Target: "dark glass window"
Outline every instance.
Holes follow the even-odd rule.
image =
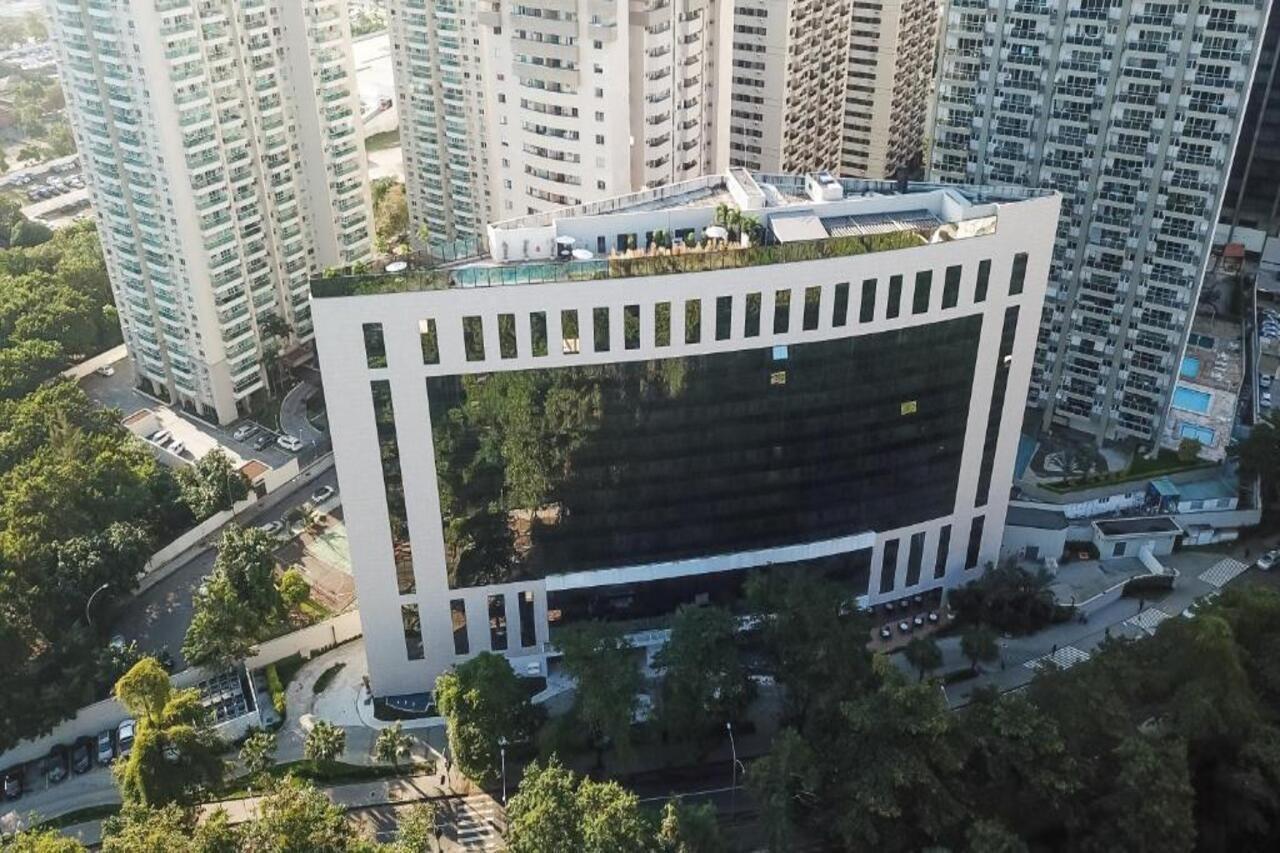
[[[401,605],[403,630],[408,660],[422,660],[424,656],[424,646],[418,605]]]
[[[849,283],[837,283],[834,290],[832,323],[833,327],[842,327],[846,325],[848,317],[849,289]]]
[[[562,351],[564,355],[578,354],[581,350],[578,312],[574,309],[566,309],[561,311]]]
[[[932,270],[918,271],[915,278],[912,313],[917,314],[926,313],[929,308],[931,296]]]
[[[698,344],[701,339],[701,300],[695,299],[685,301],[685,344]]]
[[[802,329],[808,331],[817,330],[819,323],[819,317],[821,298],[821,288],[817,286],[806,287],[804,294],[804,307],[802,321]]]
[[[488,611],[491,647],[492,651],[504,651],[508,648],[507,629],[507,621],[505,607],[505,596],[502,594],[488,595]]]
[[[918,532],[911,535],[909,546],[906,585],[909,588],[919,583],[923,558],[925,534],[924,532]]]
[[[773,334],[786,334],[789,330],[790,308],[790,290],[776,290],[775,295],[775,305],[773,327]]]
[[[498,315],[498,324],[500,351],[500,357],[504,359],[513,359],[517,357],[516,320],[515,314],[503,313]]]
[[[886,594],[894,590],[899,549],[899,541],[895,539],[885,542],[883,547],[879,593]]]
[[[467,361],[481,361],[485,359],[485,347],[482,318],[478,316],[466,316],[462,318],[465,356]]]
[[[975,507],[985,506],[988,501],[994,462],[998,443],[1013,348],[1016,336],[1019,311],[1018,306],[1009,306],[1005,312],[999,349],[995,363],[992,367],[994,374],[992,393],[989,407],[978,481]]]
[[[518,616],[521,639],[521,647],[528,648],[536,645],[536,629],[534,599],[534,593],[528,590],[518,593]]]
[[[758,292],[746,294],[746,305],[744,325],[744,337],[758,337],[760,333],[760,318],[762,298],[762,294]]]
[[[416,590],[412,562],[412,553],[404,497],[404,486],[400,462],[390,383],[386,380],[378,380],[371,383],[375,425],[379,443],[384,489],[388,513],[393,557],[397,579],[398,589],[401,594],[411,594]]]
[[[990,276],[991,262],[988,258],[979,262],[974,300],[976,304],[985,301],[987,297]]]
[[[785,363],[774,360],[777,347],[584,367],[559,367],[427,379],[450,582],[454,587],[515,581],[560,572],[663,561],[779,546],[920,523],[952,512],[982,317],[977,315],[881,333],[787,346]],[[539,518],[533,528],[515,530],[511,518]],[[569,401],[591,400],[591,406],[568,406]]]
[[[624,347],[629,350],[639,349],[641,340],[640,315],[640,305],[625,305],[624,310]]]
[[[382,323],[364,323],[363,328],[363,333],[367,367],[372,368],[387,368],[387,358]]]
[[[862,282],[859,322],[864,323],[872,322],[874,320],[877,279],[867,279]]]
[[[548,355],[548,340],[546,312],[532,312],[530,316],[531,348],[533,357],[542,357]]]
[[[972,521],[966,557],[966,569],[972,569],[977,567],[979,558],[984,527],[984,516],[976,516]]]
[[[660,302],[655,304],[655,347],[662,347],[669,346],[671,341],[671,302]]]
[[[454,649],[456,655],[465,655],[469,653],[469,639],[467,625],[467,619],[465,603],[464,599],[455,599],[450,601],[450,608]]]
[[[952,308],[958,305],[962,274],[962,268],[959,264],[946,267],[942,305],[943,309]]]
[[[731,334],[732,310],[732,296],[722,296],[716,298],[716,319],[715,336],[716,340],[726,340],[730,338]]]
[[[593,347],[596,352],[606,352],[610,350],[610,322],[609,309],[605,307],[595,307],[593,311]]]
[[[1014,257],[1012,266],[1009,290],[1009,295],[1017,295],[1022,293],[1024,287],[1026,270],[1028,261],[1028,257],[1027,253],[1017,253]]]
[[[424,364],[439,364],[440,358],[436,323],[434,319],[428,318],[419,322],[420,333],[420,342],[423,360]]]
[[[940,579],[945,577],[950,545],[951,525],[947,524],[940,529],[939,536],[938,547],[935,558],[934,575],[935,579]]]
[[[886,317],[890,319],[899,317],[900,312],[900,307],[903,285],[903,276],[900,275],[890,276],[889,284],[888,301]]]

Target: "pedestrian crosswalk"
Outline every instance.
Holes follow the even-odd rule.
[[[501,830],[503,819],[501,806],[491,797],[484,795],[472,795],[462,799],[455,813],[453,822],[456,829],[456,838],[459,845],[468,850],[486,851],[503,849]]]
[[[1067,669],[1090,658],[1089,653],[1073,646],[1065,646],[1053,652],[1025,662],[1024,666],[1030,669],[1038,671],[1050,662],[1057,665],[1059,669]]]
[[[1170,614],[1158,608],[1150,607],[1125,620],[1123,624],[1138,628],[1149,634],[1154,634],[1157,627],[1161,622],[1171,618]]]
[[[1224,558],[1198,576],[1201,581],[1220,588],[1243,572],[1248,568],[1247,564],[1231,558]]]

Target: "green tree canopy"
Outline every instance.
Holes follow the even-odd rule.
[[[673,621],[670,639],[656,656],[655,665],[665,670],[662,689],[661,718],[664,727],[678,739],[693,738],[712,732],[722,738],[724,722],[742,718],[753,692],[735,642],[737,619],[724,608],[685,606],[678,610]]]
[[[587,853],[646,853],[655,849],[657,842],[657,830],[640,809],[637,796],[613,782],[600,783],[589,779],[581,779],[553,758],[544,765],[534,762],[527,766],[518,791],[511,799],[508,808],[507,849],[512,853],[544,853],[548,851],[572,850]]]
[[[213,570],[194,597],[194,612],[183,645],[183,655],[190,663],[225,665],[248,655],[265,629],[279,621],[286,612],[284,600],[274,578],[275,564],[272,538],[262,530],[229,525],[223,532]]]
[[[249,490],[249,484],[243,474],[233,466],[229,457],[220,449],[215,449],[202,457],[194,466],[182,469],[178,476],[182,500],[190,509],[197,520],[203,520],[221,511],[230,510],[235,503],[246,498]]]
[[[595,622],[575,626],[559,635],[558,644],[563,654],[564,669],[577,681],[572,715],[590,734],[597,748],[598,759],[606,745],[610,744],[624,754],[630,751],[631,729],[643,680],[633,648],[617,627],[609,623]]]
[[[441,714],[446,718],[450,753],[461,771],[482,786],[491,786],[497,782],[500,774],[500,741],[504,739],[511,744],[531,739],[537,720],[529,694],[504,657],[490,652],[484,652],[438,676],[435,685],[435,699]]]

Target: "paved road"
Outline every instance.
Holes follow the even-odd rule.
[[[327,439],[327,435],[313,426],[307,417],[306,404],[307,400],[319,391],[319,386],[311,378],[305,378],[288,392],[282,401],[279,415],[281,432],[298,437],[305,444],[321,443]]]
[[[211,571],[216,553],[210,546],[201,552],[167,578],[132,600],[118,607],[112,618],[112,631],[121,635],[128,641],[136,641],[144,652],[158,652],[166,646],[180,669],[185,666],[180,650],[192,613],[192,596],[204,577]],[[313,491],[325,484],[337,488],[336,473],[331,469],[312,478],[303,474],[296,478],[296,483],[268,499],[277,502],[272,508],[243,516],[242,524],[259,524],[280,519],[292,508],[306,502]]]

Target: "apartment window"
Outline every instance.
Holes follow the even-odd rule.
[[[818,285],[805,288],[802,321],[802,329],[806,331],[812,331],[817,329],[819,324],[819,315],[821,299],[821,289]]]
[[[382,323],[364,323],[363,332],[367,368],[387,368],[387,358]]]
[[[508,648],[507,631],[507,624],[505,608],[505,596],[502,594],[488,595],[488,611],[490,634],[490,646],[492,651],[504,651]]]
[[[832,327],[842,327],[846,325],[847,319],[849,292],[849,283],[839,283],[835,285],[833,303]]]
[[[774,334],[786,334],[789,330],[790,304],[790,290],[776,290],[775,295],[773,329]]]
[[[671,325],[671,302],[660,302],[654,305],[655,347],[665,347],[670,345],[671,339],[670,333]]]
[[[894,589],[899,548],[899,541],[895,539],[885,542],[882,555],[881,576],[879,593],[883,594],[890,593]]]
[[[991,263],[990,259],[984,259],[979,264],[974,298],[975,304],[986,300],[987,296],[991,267]]]
[[[744,326],[744,337],[757,337],[760,333],[760,317],[762,296],[760,292],[746,294]]]
[[[403,476],[401,471],[390,383],[386,380],[378,380],[371,383],[375,428],[378,438],[383,479],[384,493],[388,515],[393,559],[399,594],[412,594],[415,590],[411,546],[404,495]]]
[[[424,364],[440,364],[437,330],[435,320],[430,318],[419,321],[420,335],[420,345]]]
[[[422,660],[425,656],[420,617],[418,605],[401,605],[403,631],[408,660]]]
[[[864,323],[872,322],[874,318],[877,279],[867,279],[862,282],[859,322]]]
[[[534,591],[526,590],[518,594],[518,613],[521,647],[528,648],[536,645],[536,629],[534,599]]]
[[[1012,266],[1009,290],[1009,295],[1020,295],[1023,291],[1028,257],[1027,253],[1019,253],[1015,254]]]
[[[951,525],[947,524],[940,529],[938,546],[935,558],[934,575],[935,579],[942,579],[945,575],[950,545]]]
[[[731,337],[732,301],[732,296],[722,296],[716,298],[716,318],[715,337],[717,341],[726,340]]]
[[[1020,307],[1015,305],[1006,308],[997,358],[993,367],[994,376],[979,474],[975,506],[985,506],[988,500],[996,451],[998,443],[1007,388],[1012,352],[1016,335]]]
[[[958,303],[962,272],[960,264],[947,267],[945,274],[942,308],[944,309],[956,307]]]
[[[593,347],[595,352],[606,352],[610,350],[610,326],[609,309],[605,307],[595,307],[593,311]]]
[[[500,357],[504,359],[513,359],[517,357],[516,323],[515,314],[498,314],[498,324],[500,351]]]
[[[626,305],[624,309],[624,349],[633,350],[639,348],[641,339],[640,320],[640,305]]]
[[[906,580],[906,586],[911,587],[919,583],[923,558],[925,534],[924,532],[918,532],[911,535],[910,539]]]
[[[984,527],[984,516],[977,516],[972,521],[966,556],[966,569],[972,569],[977,567],[979,558]]]
[[[685,344],[698,344],[701,339],[701,300],[694,299],[685,301]]]
[[[564,355],[578,354],[580,350],[580,340],[579,335],[578,312],[573,309],[561,310],[562,351]]]
[[[606,182],[603,180],[597,180],[596,183],[597,189],[602,191],[606,189]]]
[[[463,599],[455,599],[450,602],[451,621],[454,651],[456,655],[465,655],[469,653],[469,639],[467,631],[467,622],[465,602]]]
[[[467,316],[463,318],[464,350],[467,361],[483,361],[485,357],[485,350],[482,318],[478,316]]]
[[[605,145],[605,137],[601,134],[597,134],[595,137],[596,145]]]
[[[891,276],[889,283],[888,300],[886,317],[890,319],[898,317],[900,313],[900,306],[903,282],[903,276],[899,275]]]
[[[912,313],[917,314],[926,313],[929,308],[931,293],[932,270],[918,271],[915,278]]]
[[[548,355],[548,341],[546,312],[531,312],[530,317],[531,348],[533,357],[541,357]]]

